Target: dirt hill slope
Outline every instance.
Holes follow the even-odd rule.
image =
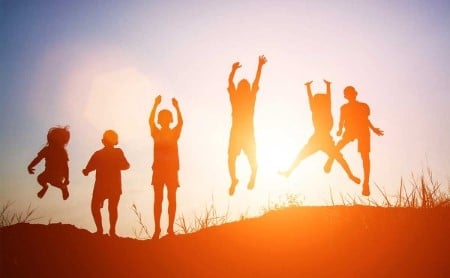
[[[126,238],[113,239],[94,235],[71,225],[59,224],[44,225],[32,224],[19,224],[0,229],[1,259],[0,277],[161,277],[295,277],[303,276],[354,277],[450,277],[450,209],[413,209],[335,206],[331,207],[308,207],[290,208],[272,212],[262,217],[223,225],[187,235],[182,235],[157,241],[142,241]]]

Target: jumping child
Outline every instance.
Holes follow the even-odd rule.
[[[251,190],[254,186],[257,172],[256,146],[254,132],[254,125],[253,123],[256,95],[259,89],[259,83],[262,67],[268,61],[263,54],[259,59],[257,73],[252,85],[245,79],[240,80],[236,89],[233,81],[236,70],[241,67],[239,62],[234,63],[228,79],[229,84],[228,89],[232,110],[232,124],[230,134],[228,153],[228,163],[229,173],[231,180],[231,184],[229,190],[229,195],[233,195],[238,181],[235,171],[235,166],[237,157],[243,150],[247,157],[251,168],[251,176],[247,188]]]
[[[315,94],[313,97],[311,90],[311,86],[312,81],[305,83],[307,90],[309,103],[312,114],[312,119],[315,131],[307,143],[300,152],[288,170],[279,173],[287,177],[291,174],[291,173],[300,163],[303,160],[309,156],[320,150],[324,152],[330,157],[337,160],[341,165],[350,179],[354,182],[359,184],[361,180],[353,175],[347,163],[337,148],[335,147],[333,139],[330,134],[333,124],[333,120],[331,110],[331,82],[324,80],[326,84],[327,89],[325,94]]]
[[[154,215],[155,231],[152,239],[158,239],[161,232],[160,221],[162,209],[163,194],[164,184],[167,188],[168,210],[169,222],[167,232],[169,236],[173,236],[174,232],[173,228],[176,211],[176,192],[179,185],[178,177],[179,163],[178,147],[177,143],[180,136],[183,123],[182,117],[177,100],[173,97],[172,103],[177,113],[177,123],[175,127],[171,129],[170,125],[173,121],[172,113],[168,110],[161,110],[158,114],[158,123],[162,128],[157,127],[155,120],[155,116],[157,107],[161,102],[161,97],[160,95],[155,98],[155,101],[149,117],[149,123],[151,136],[154,141],[154,159],[152,167],[153,172],[152,179],[152,183],[154,191]]]
[[[33,175],[35,170],[34,167],[43,159],[45,159],[45,169],[42,173],[38,175],[37,180],[42,188],[37,194],[40,199],[45,195],[49,184],[58,188],[62,191],[62,196],[65,201],[69,196],[68,187],[69,183],[68,154],[65,148],[69,141],[70,137],[70,133],[67,127],[54,127],[49,129],[47,136],[47,144],[37,155],[31,162],[28,167],[28,172]]]
[[[103,206],[104,201],[108,198],[108,206],[110,226],[110,230],[109,235],[112,237],[117,237],[115,229],[118,217],[118,205],[122,191],[121,180],[121,170],[127,170],[130,166],[121,149],[113,147],[118,144],[118,136],[116,132],[112,130],[108,130],[104,132],[102,142],[105,147],[97,151],[92,155],[86,167],[81,172],[86,176],[92,171],[96,171],[96,176],[91,204],[91,210],[97,230],[96,234],[102,235],[103,231],[101,214],[100,210]]]

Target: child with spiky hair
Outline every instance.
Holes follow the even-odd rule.
[[[114,147],[118,144],[118,134],[112,130],[106,130],[103,135],[102,142],[105,147],[97,151],[92,155],[86,167],[81,172],[86,176],[92,171],[96,171],[96,177],[91,204],[91,210],[97,230],[96,234],[103,235],[103,229],[100,209],[103,207],[103,204],[106,199],[108,200],[108,208],[110,224],[110,230],[109,235],[112,237],[117,237],[115,229],[118,217],[118,204],[122,193],[121,176],[121,171],[129,169],[130,165],[124,155],[122,149]]]
[[[48,189],[48,184],[49,184],[58,188],[62,191],[62,196],[65,201],[69,197],[68,186],[69,183],[68,154],[65,148],[69,141],[70,137],[70,133],[67,126],[65,127],[61,127],[57,126],[57,127],[50,128],[47,134],[47,143],[45,147],[41,149],[41,150],[28,166],[28,172],[33,175],[35,170],[34,167],[43,159],[45,159],[45,168],[43,172],[37,176],[37,180],[42,188],[37,194],[39,198],[43,197]]]

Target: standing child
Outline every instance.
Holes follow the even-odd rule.
[[[289,176],[294,169],[298,166],[301,161],[319,150],[323,151],[330,157],[337,160],[341,165],[351,180],[356,183],[360,184],[360,179],[353,175],[347,163],[337,148],[335,147],[333,139],[330,134],[333,124],[333,120],[331,110],[331,82],[324,80],[327,87],[325,94],[315,94],[313,97],[311,90],[311,85],[312,81],[305,83],[307,90],[309,103],[312,114],[312,119],[314,127],[314,133],[310,138],[307,144],[305,145],[287,171],[279,172],[285,176]]]
[[[102,142],[104,147],[93,154],[86,167],[82,171],[86,177],[91,171],[96,171],[96,177],[91,204],[91,210],[97,230],[95,234],[103,234],[102,220],[100,210],[103,206],[104,201],[108,198],[108,206],[110,225],[110,231],[109,235],[112,237],[117,237],[115,230],[118,217],[118,205],[122,191],[121,186],[121,170],[127,170],[130,166],[121,149],[113,147],[118,144],[118,136],[116,132],[112,130],[108,130],[104,132]]]
[[[344,97],[349,102],[341,107],[340,121],[337,136],[341,136],[343,127],[345,131],[341,139],[336,146],[338,152],[348,143],[356,139],[358,140],[358,151],[360,152],[362,160],[364,173],[364,177],[362,195],[366,196],[370,195],[369,181],[370,171],[370,131],[372,131],[379,136],[385,135],[383,131],[373,126],[369,119],[370,111],[369,106],[365,103],[360,102],[356,100],[357,92],[353,86],[347,86],[344,90]],[[333,161],[333,157],[330,157],[324,167],[325,172],[329,172],[331,169]]]
[[[35,170],[34,167],[43,159],[45,159],[45,169],[37,178],[38,183],[41,185],[42,189],[36,194],[41,199],[45,194],[48,188],[48,184],[58,187],[62,192],[63,199],[65,200],[69,197],[68,186],[69,182],[68,155],[65,147],[68,143],[70,138],[70,133],[67,127],[54,127],[49,129],[47,136],[47,144],[37,155],[31,162],[28,167],[28,172],[33,175]]]
[[[152,239],[158,239],[161,231],[160,224],[161,210],[162,212],[163,190],[165,184],[167,188],[168,203],[168,212],[169,220],[167,232],[169,236],[175,235],[173,228],[176,210],[176,191],[179,186],[178,176],[179,164],[178,147],[177,142],[180,136],[181,130],[183,125],[183,121],[177,100],[173,97],[172,103],[176,110],[177,114],[177,125],[171,129],[170,125],[173,121],[172,113],[168,110],[161,110],[158,114],[158,123],[162,128],[158,128],[155,123],[155,116],[157,107],[161,102],[161,96],[157,96],[150,114],[149,121],[151,136],[154,141],[154,154],[152,183],[154,191],[154,215],[155,231]]]

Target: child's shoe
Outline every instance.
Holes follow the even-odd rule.
[[[67,200],[69,196],[69,194],[67,186],[61,188],[62,192],[62,194],[63,200]]]
[[[43,186],[41,190],[37,193],[38,198],[42,198],[45,194],[48,188],[48,186]]]

